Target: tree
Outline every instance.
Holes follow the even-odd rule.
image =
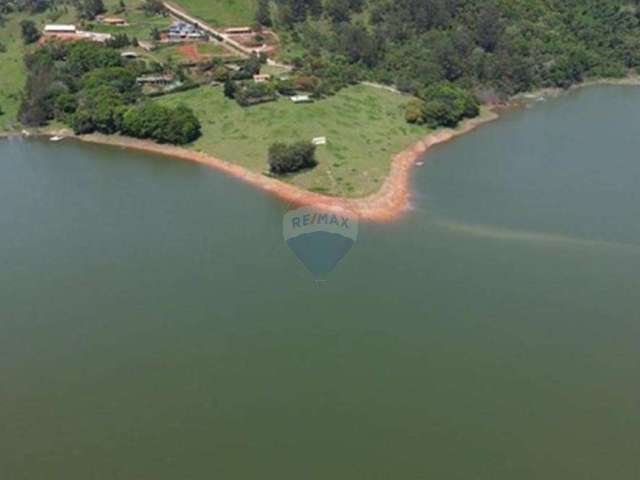
[[[232,99],[234,98],[236,91],[236,86],[234,82],[229,78],[227,78],[224,83],[224,93],[225,97]]]
[[[407,106],[405,112],[405,118],[408,123],[421,124],[425,123],[425,101],[418,99],[413,99]]]
[[[88,20],[93,20],[98,15],[106,12],[103,0],[81,0],[81,2],[79,5],[79,13],[81,18]]]
[[[24,20],[20,22],[21,31],[23,40],[25,44],[30,44],[35,42],[39,39],[41,35],[39,30],[34,22],[30,20]]]
[[[492,53],[497,47],[502,30],[501,19],[501,13],[495,1],[491,0],[481,5],[477,21],[476,32],[477,43],[485,50]]]
[[[158,0],[146,0],[142,7],[144,11],[147,15],[160,15],[165,13],[164,5],[163,5],[162,1]]]
[[[336,23],[343,22],[348,22],[350,19],[350,5],[349,0],[328,0],[326,6],[326,12],[331,19]]]
[[[315,146],[311,142],[301,141],[289,145],[279,142],[272,144],[268,153],[268,162],[271,173],[279,175],[299,171],[303,169],[315,167],[318,163],[315,157]]]
[[[271,17],[270,4],[269,0],[258,0],[257,8],[256,13],[256,21],[259,25],[268,27],[272,25]]]

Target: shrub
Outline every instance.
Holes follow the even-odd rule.
[[[282,95],[288,96],[295,95],[296,91],[296,86],[294,81],[290,79],[283,79],[281,80],[277,80],[275,85],[278,92]]]
[[[234,98],[236,92],[236,88],[235,83],[228,78],[225,80],[224,87],[224,93],[225,97],[230,98]]]
[[[413,99],[407,106],[405,112],[405,118],[408,123],[419,124],[425,123],[425,102],[418,99]]]
[[[295,79],[295,85],[296,89],[307,92],[314,92],[320,83],[320,80],[316,77],[308,76],[300,76]]]
[[[278,174],[284,174],[299,171],[303,169],[312,168],[317,165],[317,161],[315,157],[315,146],[311,142],[301,141],[289,145],[279,142],[275,143],[269,148],[268,157],[269,168],[271,173]]]
[[[36,42],[40,37],[40,33],[36,25],[33,21],[29,20],[24,20],[20,22],[20,24],[22,37],[25,44],[30,44]]]

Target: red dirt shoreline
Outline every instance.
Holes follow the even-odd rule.
[[[239,165],[231,163],[203,153],[179,147],[114,135],[92,134],[72,137],[84,142],[116,146],[160,154],[200,163],[214,168],[274,195],[296,207],[311,206],[317,209],[338,212],[355,216],[359,221],[383,223],[392,221],[402,216],[409,204],[410,190],[409,186],[410,172],[416,160],[434,145],[446,142],[498,118],[496,113],[492,112],[483,116],[464,121],[457,129],[443,129],[435,131],[405,150],[395,155],[390,166],[390,170],[382,186],[375,194],[362,198],[352,198],[333,197],[305,190],[273,178],[249,170]]]

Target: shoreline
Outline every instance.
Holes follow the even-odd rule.
[[[197,163],[208,166],[251,185],[296,207],[311,206],[318,209],[346,214],[365,222],[386,223],[398,219],[408,210],[410,194],[410,173],[417,160],[425,154],[433,146],[444,143],[500,118],[499,112],[518,108],[538,98],[553,97],[587,87],[599,85],[617,85],[640,86],[640,75],[618,79],[600,79],[588,80],[567,89],[553,88],[546,88],[516,95],[503,103],[485,106],[485,112],[476,118],[464,120],[456,129],[444,128],[433,131],[404,150],[394,155],[382,186],[373,194],[360,198],[335,197],[306,190],[205,153],[181,147],[117,135],[106,135],[97,133],[85,135],[74,135],[67,130],[53,129],[36,130],[30,134],[36,137],[49,137],[59,135],[86,143],[112,146],[168,156]],[[25,136],[19,132],[0,132],[0,139]]]
[[[443,128],[432,132],[406,149],[394,155],[387,175],[380,189],[369,196],[357,198],[334,197],[302,189],[273,177],[267,176],[210,155],[185,148],[115,135],[94,134],[82,135],[70,135],[65,131],[65,137],[92,144],[107,145],[168,156],[194,162],[208,166],[260,189],[296,207],[310,206],[322,210],[349,215],[365,222],[385,223],[398,219],[408,210],[410,193],[410,172],[416,161],[432,147],[452,140],[500,117],[494,110],[487,110],[483,115],[463,121],[456,129]],[[62,132],[46,132],[46,136]]]

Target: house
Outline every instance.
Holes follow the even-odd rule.
[[[44,35],[70,34],[76,34],[77,30],[75,25],[51,24],[47,24],[44,29]]]
[[[181,21],[176,21],[171,25],[169,29],[168,38],[171,40],[194,39],[198,39],[204,36],[195,26],[189,23]]]
[[[327,138],[325,137],[316,137],[312,139],[313,146],[314,145],[318,146],[321,145],[326,145],[327,143]]]
[[[43,41],[54,39],[68,41],[89,40],[99,42],[105,42],[113,37],[109,34],[84,31],[77,30],[76,25],[67,25],[49,24],[45,26],[44,31]]]
[[[312,99],[307,95],[297,95],[290,97],[291,98],[289,99],[295,103],[305,103],[312,102]]]
[[[257,74],[252,76],[255,83],[262,83],[267,81],[270,80],[271,76],[268,74]]]
[[[252,34],[253,32],[252,28],[250,27],[236,27],[232,28],[229,28],[225,29],[225,33],[230,35],[243,34]]]

